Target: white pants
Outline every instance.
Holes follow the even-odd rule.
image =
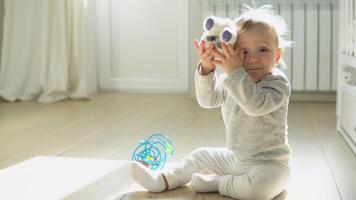
[[[221,176],[219,184],[219,194],[241,200],[248,200],[252,199],[263,200],[270,200],[286,189],[290,174],[290,170],[288,162],[276,161],[242,161],[238,160],[233,152],[225,148],[199,148],[191,153],[183,159],[181,165],[175,168],[169,169],[163,172],[166,177],[170,189],[176,188],[189,182],[193,174],[206,170]]]

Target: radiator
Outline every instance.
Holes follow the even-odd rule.
[[[283,57],[288,67],[283,70],[288,77],[291,83],[293,91],[312,92],[332,92],[336,91],[337,85],[338,46],[338,19],[339,5],[337,0],[277,0],[261,1],[231,0],[200,0],[203,7],[202,18],[203,19],[212,14],[222,17],[228,17],[233,19],[239,16],[245,4],[257,7],[266,4],[272,5],[275,13],[281,15],[287,23],[289,31],[285,39],[294,41],[296,45],[294,48],[286,48]]]
[[[356,56],[356,0],[344,0],[341,8],[339,9],[344,11],[344,12],[342,16],[342,20],[340,20],[344,23],[340,23],[341,28],[339,29],[344,30],[341,34],[342,38],[342,44],[340,45],[342,54],[349,56]]]

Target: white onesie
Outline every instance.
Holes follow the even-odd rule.
[[[286,189],[290,173],[289,162],[290,149],[287,138],[287,115],[290,92],[290,85],[284,73],[275,66],[271,74],[266,75],[257,83],[253,82],[244,68],[240,67],[229,75],[225,74],[218,76],[215,71],[205,76],[196,71],[195,80],[196,94],[199,105],[205,108],[214,108],[221,107],[222,114],[226,130],[226,148],[201,148],[196,150],[183,159],[181,166],[164,172],[170,189],[180,186],[189,182],[193,174],[202,170],[207,170],[221,176],[219,184],[219,194],[239,199],[271,199]]]

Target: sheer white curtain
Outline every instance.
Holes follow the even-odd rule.
[[[72,99],[86,99],[91,91],[96,90],[88,87],[88,71],[87,60],[89,56],[88,49],[86,42],[86,28],[87,4],[86,0],[56,0],[52,1],[44,0],[5,0],[4,29],[0,73],[0,96],[4,99],[10,101],[36,99],[40,102],[51,102],[69,98]],[[92,88],[94,84],[89,84]]]

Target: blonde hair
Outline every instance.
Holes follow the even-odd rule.
[[[287,27],[285,22],[281,16],[275,15],[272,10],[272,5],[265,5],[258,8],[252,8],[246,5],[245,4],[246,9],[242,15],[236,19],[234,21],[238,29],[238,34],[245,32],[255,25],[260,25],[271,31],[275,36],[276,43],[279,48],[293,47],[294,43],[291,41],[286,41],[283,37],[287,32]]]

